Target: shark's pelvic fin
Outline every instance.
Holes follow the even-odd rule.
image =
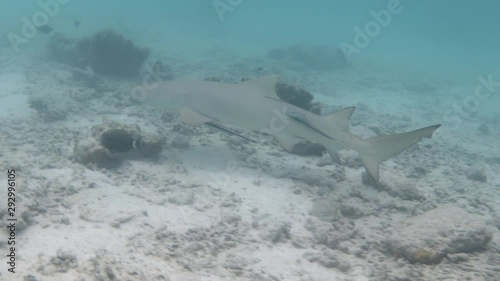
[[[257,89],[259,91],[255,91],[255,93],[260,93],[268,97],[279,100],[279,98],[276,92],[276,85],[280,77],[280,75],[269,75],[246,81],[240,83],[240,85]]]
[[[339,153],[340,149],[337,147],[333,145],[327,145],[326,148],[329,154],[334,161],[338,164],[340,164],[341,163]]]
[[[364,143],[359,151],[361,160],[364,166],[368,172],[377,182],[379,178],[379,163],[407,149],[425,137],[430,138],[435,130],[441,126],[439,124],[404,133],[372,138],[363,140]]]
[[[324,117],[331,123],[335,123],[345,132],[350,135],[350,131],[348,123],[351,116],[355,108],[354,106],[352,107],[348,107],[333,113]],[[339,151],[343,149],[334,143],[332,143],[325,146],[329,154],[336,163],[340,164]]]
[[[273,135],[275,136],[275,137],[278,142],[284,150],[291,153],[292,151],[293,153],[293,147],[300,142],[304,140],[303,139],[284,133],[278,133]]]

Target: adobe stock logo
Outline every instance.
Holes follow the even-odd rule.
[[[59,13],[60,9],[60,5],[64,5],[70,2],[72,0],[41,0],[37,2],[41,9],[32,15],[31,20],[26,17],[22,17],[21,20],[23,24],[21,28],[21,35],[13,32],[8,32],[7,36],[15,53],[18,53],[20,45],[28,43],[30,39],[34,38],[37,32],[37,27],[43,26],[49,23],[49,18],[53,18]]]
[[[453,103],[451,107],[444,111],[443,116],[443,126],[433,134],[432,139],[436,142],[442,144],[448,143],[453,139],[457,138],[456,133],[454,133],[462,128],[465,120],[472,118],[473,115],[478,112],[482,103],[486,103],[488,99],[490,99],[492,95],[498,91],[500,87],[500,81],[494,81],[493,74],[489,74],[486,76],[480,75],[476,78],[478,82],[474,92],[465,97],[460,103]]]
[[[477,79],[478,83],[473,93],[464,98],[461,104],[454,103],[452,109],[448,109],[443,116],[443,119],[447,122],[454,125],[452,129],[458,129],[462,125],[463,119],[469,119],[472,115],[478,111],[481,102],[486,100],[490,98],[492,94],[496,92],[496,88],[500,88],[500,81],[493,81],[493,75],[489,74],[486,78],[480,75]]]
[[[360,54],[363,49],[369,46],[373,38],[377,37],[382,31],[382,29],[388,27],[391,22],[394,15],[400,14],[403,10],[400,0],[389,0],[386,9],[383,9],[377,12],[373,10],[369,11],[373,19],[373,20],[366,23],[363,30],[358,26],[354,27],[355,34],[353,40],[353,44],[342,42],[339,46],[348,61],[353,54]]]
[[[213,173],[211,171],[210,176],[213,181],[208,184],[210,187],[215,188],[226,188],[231,182],[236,177],[240,174],[241,174],[242,170],[241,166],[238,161],[234,160],[232,160],[227,163],[224,171],[221,171]]]
[[[213,0],[212,4],[218,16],[220,21],[223,22],[225,18],[224,17],[225,13],[234,11],[235,8],[240,5],[245,1],[243,0]]]

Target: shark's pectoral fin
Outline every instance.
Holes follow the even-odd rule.
[[[303,139],[284,133],[279,133],[281,134],[276,134],[274,135],[276,139],[283,149],[288,152],[293,152],[293,147],[300,142],[304,140]]]
[[[199,113],[191,109],[186,107],[183,107],[178,110],[181,119],[185,124],[190,125],[201,125],[209,122],[213,122],[214,120]]]

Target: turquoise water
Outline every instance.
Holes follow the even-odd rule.
[[[281,158],[288,153],[274,151],[273,141],[261,141],[244,148],[256,160],[241,173],[228,173],[239,194],[247,194],[252,200],[234,198],[235,204],[249,210],[254,202],[269,200],[270,211],[293,211],[273,205],[278,201],[295,200],[298,212],[307,213],[315,198],[323,196],[326,190],[302,189],[301,184],[285,182],[308,167],[306,185],[317,177],[323,177],[337,184],[330,191],[338,202],[347,199],[369,205],[360,217],[367,224],[391,225],[444,204],[451,204],[482,216],[489,226],[500,228],[498,189],[500,106],[500,1],[406,0],[343,1],[335,0],[153,0],[146,1],[62,0],[21,1],[4,0],[0,2],[0,66],[0,85],[7,94],[0,93],[1,100],[27,109],[28,96],[59,94],[71,108],[62,110],[64,116],[52,123],[36,119],[32,108],[26,110],[23,133],[36,140],[32,150],[50,160],[59,159],[62,163],[44,164],[31,160],[32,155],[19,148],[20,159],[42,171],[54,169],[53,175],[77,173],[85,168],[73,159],[73,138],[98,123],[101,117],[109,115],[124,122],[138,123],[151,132],[186,135],[195,140],[203,129],[185,129],[170,118],[168,126],[160,122],[160,115],[130,100],[129,95],[147,74],[145,66],[136,77],[121,78],[102,76],[88,85],[77,79],[83,70],[46,59],[47,45],[56,33],[75,39],[90,37],[102,30],[111,29],[129,39],[137,46],[150,48],[151,54],[144,65],[149,67],[158,61],[171,65],[176,79],[203,79],[215,77],[232,82],[267,74],[281,74],[283,79],[311,91],[328,110],[351,106],[357,107],[350,124],[356,134],[365,137],[387,131],[398,133],[436,124],[442,124],[431,140],[381,165],[381,182],[390,184],[384,188],[360,178],[362,167],[360,160],[348,154],[349,165],[320,164],[316,158]],[[223,170],[240,142],[224,138],[192,145],[181,139],[172,154],[189,151],[177,158],[164,151],[158,163],[142,162],[128,166],[118,173],[93,170],[91,175],[80,173],[76,201],[86,197],[79,191],[125,185],[135,192],[136,181],[152,194],[143,208],[163,195],[155,185],[169,180],[161,177],[179,177],[183,180],[199,182],[191,184],[206,198],[190,197],[185,201],[205,200],[202,207],[188,209],[184,223],[190,219],[205,220],[200,209],[217,207],[211,200],[222,200],[216,192],[205,195],[200,187],[210,180],[203,167]],[[307,62],[271,59],[270,49],[292,50],[299,45],[313,58]],[[340,50],[347,67],[325,69],[320,52],[324,48]],[[165,211],[158,201],[158,213],[153,230],[163,223],[162,216],[185,211],[176,205]],[[500,261],[498,243],[475,261],[476,266],[485,260]],[[273,189],[273,197],[260,199],[249,191],[256,187]],[[276,172],[279,161],[298,165],[297,172]],[[29,179],[41,186],[50,186],[53,182],[36,175]],[[369,248],[379,240],[365,245],[359,236],[351,248]],[[464,273],[446,263],[438,272]],[[139,179],[122,179],[122,175],[135,174],[135,168],[142,169]],[[51,32],[34,31],[34,25],[50,25]],[[124,199],[105,211],[118,210],[129,202]],[[284,200],[276,185],[293,193]],[[51,131],[49,145],[40,135]],[[384,212],[379,219],[372,211],[377,208]],[[384,203],[387,194],[399,201]],[[345,224],[338,226],[342,235],[348,232]],[[102,197],[113,201],[114,190]],[[498,268],[491,267],[483,272],[500,272]],[[64,145],[57,142],[60,135],[66,137]],[[361,271],[356,276],[368,276],[369,270]],[[134,208],[134,216],[144,211]],[[379,232],[374,240],[385,238]],[[430,268],[423,280],[433,274]],[[257,280],[296,280],[275,278]],[[95,234],[91,231],[85,233],[87,238]],[[91,201],[102,196],[97,192]],[[11,155],[0,153],[0,159]],[[351,217],[348,223],[360,221]],[[269,166],[268,174],[260,173]],[[397,267],[395,262],[384,267]]]
[[[264,56],[269,48],[299,44],[313,44],[333,46],[353,46],[356,50],[350,57],[355,63],[369,58],[384,63],[390,63],[459,81],[470,81],[472,87],[478,76],[497,73],[500,62],[500,38],[496,29],[500,24],[500,19],[497,14],[500,7],[498,1],[487,0],[476,3],[468,1],[413,1],[409,0],[393,1],[386,0],[368,1],[295,1],[233,0],[143,1],[59,1],[40,1],[43,5],[30,1],[1,1],[0,34],[16,33],[22,35],[23,17],[33,22],[33,17],[46,7],[54,14],[49,16],[49,24],[58,32],[77,37],[89,36],[105,28],[111,28],[138,43],[150,47],[158,53],[180,51],[195,54],[202,54],[214,47],[221,47],[248,56]],[[82,22],[77,30],[73,25],[74,19]],[[20,48],[29,49],[30,44],[22,44]]]
[[[258,54],[271,47],[301,43],[338,44],[342,42],[353,43],[355,26],[363,30],[374,18],[370,11],[388,10],[389,0],[365,1],[330,1],[326,0],[310,1],[221,0],[153,1],[96,1],[65,0],[66,4],[58,4],[60,10],[50,19],[50,23],[57,31],[76,34],[91,34],[105,27],[117,28],[126,36],[147,43],[156,40],[163,40],[163,45],[178,48],[206,48],[216,45]],[[487,0],[477,2],[465,1],[419,1],[401,0],[385,27],[380,29],[358,56],[362,58],[373,57],[433,69],[461,72],[476,75],[478,71],[492,72],[499,61],[500,39],[497,28],[500,24],[500,19],[497,14],[500,7],[499,1]],[[2,32],[19,32],[22,25],[21,17],[31,18],[42,7],[34,1],[11,1],[0,2]],[[82,22],[78,30],[71,29],[74,18]]]

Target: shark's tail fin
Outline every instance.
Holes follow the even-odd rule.
[[[362,146],[359,150],[361,160],[365,168],[374,179],[378,180],[379,176],[379,163],[407,149],[419,141],[424,137],[430,138],[435,130],[441,126],[439,125],[431,126],[404,133],[372,138],[366,139],[362,141]]]

